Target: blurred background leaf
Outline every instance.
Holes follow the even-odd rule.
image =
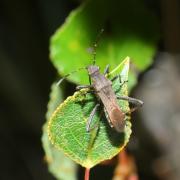
[[[157,20],[153,14],[149,12],[141,0],[131,0],[123,1],[115,0],[111,1],[107,0],[90,0],[84,2],[80,7],[72,11],[63,25],[56,32],[51,39],[50,50],[50,56],[54,65],[62,76],[81,67],[84,67],[92,63],[92,54],[88,53],[88,49],[92,47],[101,29],[104,28],[105,30],[98,43],[96,64],[104,69],[107,64],[110,64],[112,68],[116,67],[119,62],[123,60],[127,56],[131,57],[133,66],[137,71],[131,71],[129,82],[131,87],[135,84],[137,76],[136,72],[140,72],[144,70],[152,63],[152,59],[156,50],[158,38],[158,25]],[[69,76],[68,79],[79,84],[88,84],[88,78],[85,72],[80,72],[73,76]]]
[[[62,151],[59,151],[53,147],[53,146],[49,140],[47,132],[47,123],[45,123],[45,124],[43,127],[43,131],[42,140],[43,146],[45,153],[45,159],[48,165],[49,171],[59,180],[76,180],[77,178],[77,164],[76,164],[65,155],[64,154]],[[46,114],[46,118],[48,121],[50,117],[54,111],[63,100],[64,98],[63,90],[63,86],[61,86],[61,88],[55,83],[53,83],[51,87],[50,99],[48,103],[48,110]]]

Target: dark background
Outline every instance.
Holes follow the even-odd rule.
[[[49,96],[50,87],[56,76],[56,72],[49,60],[49,38],[60,25],[71,10],[79,4],[73,1],[59,0],[20,0],[16,1],[10,0],[1,0],[0,3],[0,179],[3,180],[17,179],[26,180],[55,179],[48,173],[46,165],[43,160],[44,153],[41,144],[42,125],[45,121],[46,108]]]
[[[19,0],[15,1],[9,0],[1,0],[0,3],[0,179],[5,180],[15,179],[21,180],[48,180],[55,179],[47,172],[47,167],[43,159],[44,153],[41,144],[42,125],[45,121],[45,115],[47,108],[47,104],[49,96],[50,86],[56,77],[56,72],[49,59],[49,38],[54,32],[64,21],[71,10],[79,5],[78,1],[68,0]],[[147,0],[146,3],[150,8],[160,18],[162,37],[159,43],[159,49],[156,51],[165,51],[172,54],[179,54],[179,26],[178,22],[179,18],[179,2],[174,0],[154,1],[156,0]],[[148,144],[144,146],[146,152],[151,148],[152,152],[145,161],[148,169],[144,170],[140,156],[145,154],[140,154],[137,150],[133,148],[133,142],[130,147],[135,153],[141,179],[161,179],[151,168],[148,168],[148,162],[150,162],[159,155],[159,149],[155,144],[150,132],[147,133],[145,129],[140,133],[135,131],[135,134],[149,137],[145,140],[139,139],[143,141],[143,144],[147,144],[147,139],[149,139]],[[113,167],[96,167],[92,172],[93,179],[102,177],[102,173],[105,179],[110,179],[112,174],[106,170],[112,171]],[[178,59],[174,60],[176,66],[179,65]],[[137,123],[138,128],[142,129],[142,125]],[[142,84],[144,75],[139,79]],[[155,61],[160,61],[158,55]],[[157,66],[155,63],[150,70]],[[82,171],[80,171],[80,176],[82,180]],[[135,116],[140,116],[136,112]],[[138,137],[134,137],[136,140]]]

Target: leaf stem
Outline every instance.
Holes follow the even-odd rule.
[[[119,163],[123,165],[127,165],[128,161],[128,156],[126,152],[126,151],[125,147],[119,154]]]
[[[89,180],[90,174],[90,170],[91,169],[87,168],[85,170],[85,175],[84,180]]]

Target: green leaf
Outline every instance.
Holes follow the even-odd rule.
[[[90,168],[103,161],[111,158],[121,151],[121,149],[128,143],[131,132],[131,128],[130,117],[126,115],[126,124],[125,129],[123,133],[117,133],[114,129],[110,127],[101,108],[99,110],[95,115],[93,119],[93,130],[89,132],[86,131],[86,123],[88,119],[93,108],[97,102],[97,99],[93,93],[87,93],[89,89],[84,89],[77,92],[72,96],[68,97],[55,111],[49,121],[48,130],[49,137],[52,143],[57,149],[62,150],[68,156],[73,160],[85,167]],[[117,94],[126,96],[128,95],[127,88],[127,84],[125,83],[128,78],[129,64],[129,58],[128,58],[119,65],[117,69],[110,73],[109,78],[111,78],[115,75],[120,73],[124,83],[120,86],[119,78],[115,80],[112,85],[113,89]],[[127,101],[118,101],[119,105],[123,112],[129,112],[129,105]]]
[[[63,152],[58,150],[53,146],[49,140],[47,130],[47,124],[45,124],[43,128],[43,134],[42,139],[43,147],[45,151],[46,154],[45,159],[48,164],[49,171],[59,180],[76,180],[77,178],[77,164],[75,163],[65,155],[64,154]]]
[[[48,120],[51,116],[52,114],[59,104],[60,103],[63,101],[64,97],[63,91],[63,87],[61,85],[61,89],[57,84],[58,83],[53,83],[51,87],[50,97],[47,107],[46,119]]]
[[[150,13],[141,0],[128,0],[124,1],[114,0],[89,0],[84,3],[78,8],[70,13],[64,24],[56,32],[51,38],[50,51],[50,56],[53,63],[60,75],[64,76],[66,74],[81,67],[84,67],[92,63],[92,54],[88,54],[88,48],[92,47],[98,34],[103,27],[105,30],[98,44],[96,62],[103,70],[107,64],[110,64],[112,68],[116,67],[123,58],[127,56],[131,57],[131,61],[136,70],[131,72],[129,80],[131,88],[136,82],[137,75],[135,71],[141,72],[145,69],[152,63],[152,59],[156,50],[156,46],[159,35],[159,29],[157,21],[154,15]],[[68,79],[78,84],[88,84],[88,77],[86,71],[77,73],[75,76],[69,76]]]
[[[77,164],[76,164],[65,155],[64,154],[62,151],[58,151],[51,143],[49,140],[47,130],[47,123],[45,123],[45,124],[43,127],[43,131],[42,140],[43,148],[45,152],[45,157],[46,161],[48,164],[48,168],[49,170],[57,179],[62,180],[76,180],[77,172]],[[51,87],[50,100],[48,104],[48,110],[46,114],[46,119],[49,119],[52,114],[59,104],[63,100],[63,96],[62,89],[59,88],[56,83],[53,83]]]

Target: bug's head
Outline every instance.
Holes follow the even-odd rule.
[[[98,73],[99,73],[99,67],[94,65],[91,65],[87,67],[87,68],[89,75],[94,75]]]

